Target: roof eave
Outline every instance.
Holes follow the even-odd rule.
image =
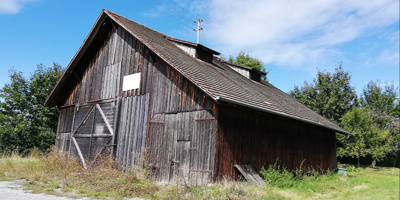
[[[223,102],[224,102],[241,106],[252,109],[257,110],[263,112],[272,114],[287,118],[294,119],[294,120],[303,122],[321,127],[334,131],[341,134],[348,135],[352,135],[352,134],[346,131],[339,129],[337,129],[326,126],[323,124],[312,121],[297,117],[285,114],[286,113],[275,112],[265,109],[264,109],[254,106],[240,102],[235,101],[233,100],[217,96],[219,97],[216,97],[217,102],[221,104]]]

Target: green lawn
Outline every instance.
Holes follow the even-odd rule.
[[[27,179],[26,188],[37,192],[42,192],[59,195],[78,197],[87,196],[97,198],[103,198],[112,197],[118,199],[133,197],[142,197],[150,199],[375,199],[399,199],[399,168],[380,167],[372,168],[368,167],[360,168],[358,172],[348,172],[348,176],[340,176],[336,174],[306,177],[292,185],[281,188],[270,185],[258,186],[241,182],[223,181],[207,186],[188,185],[184,186],[162,186],[152,180],[145,169],[141,169],[136,173],[124,173],[112,166],[112,162],[106,160],[84,171],[76,160],[69,160],[63,155],[52,152],[49,156],[32,156],[23,158],[17,155],[0,157],[0,181],[19,179]]]
[[[368,167],[360,169],[360,172],[348,172],[348,176],[339,176],[337,175],[328,177],[324,177],[319,180],[313,181],[305,181],[292,188],[287,189],[283,189],[283,195],[286,192],[288,198],[297,199],[311,199],[309,198],[333,199],[399,199],[399,169],[395,168],[377,167],[373,169]]]

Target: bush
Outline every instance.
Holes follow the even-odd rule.
[[[313,169],[307,172],[303,171],[303,167],[302,167],[304,160],[301,164],[296,170],[289,170],[285,168],[278,165],[278,159],[273,165],[269,165],[268,169],[265,169],[263,166],[260,172],[259,172],[262,177],[268,184],[281,188],[290,188],[302,182],[312,181],[318,179],[321,175],[317,170]],[[327,173],[328,176],[332,175],[332,174],[329,170]]]
[[[348,172],[359,172],[359,169],[352,165],[351,165],[346,168]]]
[[[300,172],[300,170],[295,173],[293,173],[285,168],[281,168],[276,162],[274,165],[270,165],[266,170],[263,166],[260,172],[261,175],[266,182],[271,185],[281,188],[287,188],[291,187],[299,180],[302,175],[298,174],[296,173],[301,173]],[[297,175],[296,177],[295,174]]]

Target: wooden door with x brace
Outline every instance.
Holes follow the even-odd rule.
[[[77,156],[85,168],[88,161],[94,162],[98,159],[100,155],[108,155],[112,154],[115,134],[114,133],[114,123],[115,109],[116,105],[115,101],[106,101],[75,106],[70,148],[70,154]]]

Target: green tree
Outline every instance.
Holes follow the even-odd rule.
[[[384,88],[380,87],[383,83],[379,81],[373,82],[375,81],[370,81],[367,85],[363,90],[362,106],[375,112],[380,114],[387,115],[392,115],[395,110],[397,102],[396,101],[397,94],[396,92],[393,84],[389,85],[388,83],[384,83]]]
[[[9,151],[19,151],[24,154],[33,148],[37,148],[45,152],[54,142],[57,125],[58,110],[54,108],[43,107],[44,101],[54,85],[62,73],[61,65],[53,64],[53,67],[46,68],[42,65],[38,65],[36,70],[29,79],[24,78],[22,73],[14,70],[10,70],[10,75],[11,83],[4,86],[0,91],[0,152]]]
[[[399,152],[398,144],[400,144],[400,134],[399,103],[396,98],[398,94],[395,89],[393,84],[383,83],[379,81],[370,81],[367,85],[363,90],[363,96],[361,99],[361,106],[370,110],[369,113],[372,119],[379,129],[388,131],[392,138],[390,145],[390,150],[385,154],[391,154],[395,163],[398,158]]]
[[[305,85],[300,88],[297,86],[289,92],[289,95],[326,118],[340,125],[341,119],[345,113],[349,111],[353,106],[357,104],[357,97],[354,88],[350,85],[350,81],[351,77],[348,72],[343,71],[341,64],[340,67],[335,69],[335,73],[325,72],[318,71],[317,78],[315,78],[311,84],[305,81]]]
[[[265,73],[267,74],[261,77],[263,81],[264,80],[267,81],[267,77],[266,77],[269,72],[265,69],[264,63],[260,60],[252,57],[248,54],[242,51],[241,52],[240,51],[234,60],[233,56],[229,56],[229,60],[227,61],[242,65],[250,67],[258,70]]]
[[[347,113],[343,116],[342,121],[343,128],[347,131],[351,132],[353,135],[346,136],[349,138],[339,137],[340,141],[344,144],[344,148],[338,147],[338,155],[342,157],[347,156],[354,158],[356,158],[358,163],[358,168],[360,165],[360,157],[364,157],[368,154],[367,147],[366,134],[368,130],[372,123],[372,119],[369,117],[368,113],[363,110],[359,108],[355,108]]]
[[[347,156],[357,159],[358,167],[360,167],[360,158],[369,155],[373,158],[371,165],[375,167],[376,162],[381,160],[386,157],[389,151],[392,138],[388,130],[381,129],[375,124],[373,120],[370,116],[368,109],[358,108],[354,108],[345,114],[342,119],[342,125],[345,130],[352,133],[352,135],[348,136],[349,138],[344,139],[342,135],[342,142],[345,147],[338,147],[338,155],[342,157]]]

